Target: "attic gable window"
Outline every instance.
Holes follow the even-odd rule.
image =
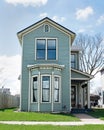
[[[57,45],[56,39],[37,39],[36,42],[36,58],[34,59],[39,60],[56,60],[57,58],[57,54],[56,56],[57,52],[57,47],[56,43]]]
[[[44,25],[44,32],[49,32],[50,30],[49,25],[45,24],[47,25]]]

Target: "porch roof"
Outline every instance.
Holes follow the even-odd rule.
[[[86,80],[87,81],[93,78],[93,76],[88,74],[89,73],[86,73],[82,71],[71,68],[71,80],[78,80],[76,81],[81,80]]]

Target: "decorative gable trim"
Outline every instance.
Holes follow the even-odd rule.
[[[49,24],[61,31],[66,34],[70,36],[71,36],[71,43],[72,43],[76,35],[75,33],[70,30],[59,24],[47,17],[39,21],[34,24],[33,24],[30,26],[24,29],[17,33],[18,38],[21,44],[22,44],[22,37],[30,32],[35,29],[39,27],[44,24]]]
[[[35,64],[31,65],[27,65],[27,68],[32,69],[38,68],[43,69],[49,69],[54,68],[62,70],[65,66],[64,65],[52,64]]]

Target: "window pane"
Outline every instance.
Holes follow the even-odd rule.
[[[37,54],[36,55],[37,59],[45,59],[45,52],[46,44],[46,40],[44,39],[37,39]]]
[[[54,102],[59,102],[59,90],[55,90],[54,93]]]
[[[59,102],[59,77],[55,77],[54,80],[54,102]]]
[[[56,40],[54,39],[49,39],[47,42],[47,59],[50,60],[55,60],[56,58]]]
[[[37,102],[37,90],[33,90],[33,102]]]
[[[42,101],[45,102],[49,102],[49,90],[45,89],[43,89]]]
[[[75,68],[75,63],[76,65],[75,60],[75,54],[71,54],[71,67],[74,68]]]
[[[59,89],[59,78],[57,77],[55,77],[55,83],[54,81],[55,89]]]
[[[56,39],[48,39],[47,44],[48,44],[47,47],[49,49],[56,49]]]
[[[48,76],[43,76],[43,80],[42,78],[43,84],[43,88],[49,88],[50,84],[50,77]]]
[[[71,61],[74,62],[75,62],[75,55],[73,54],[71,54]]]
[[[49,102],[50,98],[50,76],[43,76],[42,79],[42,101],[45,102]]]
[[[37,90],[38,82],[37,77],[33,77],[33,102],[37,102]]]
[[[47,55],[47,59],[50,60],[56,60],[56,50],[48,50]]]
[[[45,39],[38,39],[37,42],[37,49],[45,49]]]
[[[45,59],[45,50],[37,50],[37,59]]]
[[[37,89],[37,77],[34,77],[33,80],[33,88],[36,89]]]

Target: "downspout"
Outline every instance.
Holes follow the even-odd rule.
[[[28,113],[30,110],[30,94],[31,82],[31,69],[29,67],[29,86],[28,91],[29,89],[28,94]]]
[[[52,113],[54,109],[54,84],[53,86],[54,78],[54,72],[52,72],[52,94],[51,92],[52,96],[51,94],[52,100]]]
[[[39,73],[38,84],[39,82],[38,87],[38,112],[40,112],[40,102],[41,98],[40,100],[41,95],[40,97],[41,93],[40,95],[41,87],[41,83],[40,82],[41,78],[40,73],[40,69],[39,71],[38,75]]]

